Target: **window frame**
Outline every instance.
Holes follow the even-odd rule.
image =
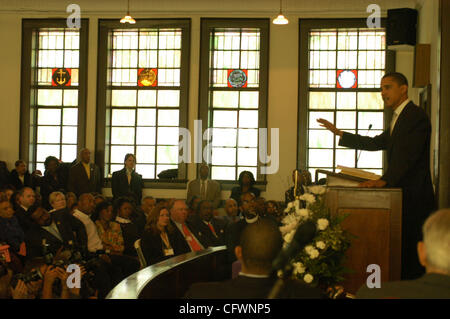
[[[113,29],[165,28],[175,27],[183,29],[182,37],[181,60],[180,70],[184,68],[187,72],[180,72],[180,90],[179,123],[178,127],[183,128],[188,128],[189,88],[191,36],[191,18],[169,18],[165,19],[137,19],[135,24],[121,24],[118,19],[98,19],[98,54],[97,77],[97,103],[95,157],[96,164],[102,168],[102,173],[107,187],[111,187],[111,177],[104,176],[105,170],[106,134],[106,122],[107,96],[108,86],[107,82],[108,66],[108,54],[111,43],[108,43],[108,33]],[[145,188],[170,189],[182,189],[186,187],[187,181],[187,163],[178,163],[178,178],[173,180],[161,179],[143,179]],[[134,87],[125,86],[121,89],[129,89]]]
[[[22,46],[21,69],[20,127],[19,140],[19,158],[25,160],[30,171],[36,170],[37,142],[37,112],[38,108],[36,107],[37,93],[32,90],[35,82],[37,82],[37,73],[33,69],[32,61],[36,64],[37,57],[33,55],[37,40],[35,32],[42,28],[67,28],[67,19],[22,19]],[[88,34],[89,36],[89,19],[82,17],[80,31],[79,64],[78,105],[77,144],[77,154],[81,149],[85,147],[86,127],[87,84]]]
[[[200,57],[199,92],[198,119],[202,120],[202,135],[212,121],[212,116],[209,111],[209,85],[210,69],[209,65],[210,47],[210,31],[214,28],[260,28],[261,32],[260,41],[259,89],[258,128],[268,128],[267,124],[268,106],[268,84],[269,62],[270,18],[201,18]],[[258,160],[256,181],[254,185],[264,191],[267,183],[267,179],[266,175],[260,174],[260,167],[265,165]],[[238,175],[235,180],[218,180],[224,190],[229,190],[238,185]],[[196,163],[196,178],[199,178],[199,169],[200,163]],[[206,141],[203,141],[202,150],[206,145]],[[259,140],[258,142],[258,159],[259,157]],[[209,164],[210,172],[212,164]]]
[[[297,167],[303,170],[308,168],[308,141],[309,133],[308,122],[309,112],[308,108],[309,78],[309,44],[310,46],[309,35],[311,29],[367,28],[367,19],[353,18],[349,19],[345,18],[343,19],[299,19],[299,58],[298,89],[298,113],[297,124],[298,128],[297,139],[297,160],[296,158]],[[395,70],[395,51],[389,50],[386,43],[385,73],[392,72]],[[383,131],[389,126],[392,116],[392,111],[384,109]],[[382,165],[383,171],[387,164],[386,154],[383,154]],[[386,18],[381,18],[381,27],[386,28]],[[366,90],[371,92],[374,90],[362,88],[357,90],[363,92]],[[303,46],[307,49],[302,50]]]

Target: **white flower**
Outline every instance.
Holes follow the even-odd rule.
[[[310,274],[306,274],[303,278],[304,281],[309,284],[310,283],[314,280],[314,277]]]
[[[305,201],[310,204],[313,204],[315,201],[315,196],[311,194],[306,193],[302,195],[301,194],[300,199]]]
[[[294,204],[296,211],[300,208],[300,201],[299,200],[295,200],[294,203]]]
[[[326,188],[322,186],[316,185],[308,187],[308,191],[313,194],[317,195],[321,195],[325,193],[326,192]]]
[[[309,258],[314,259],[318,257],[319,255],[319,251],[312,246],[313,245],[309,245],[305,247],[305,248],[306,253],[311,257]]]
[[[293,263],[294,270],[293,273],[294,275],[301,274],[305,272],[305,268],[303,264],[300,262],[297,262]]]
[[[300,209],[297,213],[300,217],[304,218],[308,218],[310,214],[309,210],[307,209]]]
[[[283,272],[280,268],[280,270],[278,270],[277,275],[280,279],[283,275]]]
[[[284,240],[286,243],[290,243],[292,240],[295,233],[295,231],[292,231],[290,232],[284,236]]]
[[[328,227],[329,223],[329,221],[327,219],[323,218],[319,219],[318,218],[317,225],[319,230],[324,230]]]
[[[289,202],[287,206],[287,209],[289,209],[293,207],[294,206],[294,202]]]
[[[320,241],[316,242],[316,247],[320,249],[324,249],[326,246],[324,242],[323,241]]]

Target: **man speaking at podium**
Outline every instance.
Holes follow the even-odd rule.
[[[387,167],[382,177],[377,180],[371,180],[361,183],[359,187],[397,187],[402,188],[403,199],[402,206],[402,279],[415,279],[423,274],[424,270],[418,262],[416,247],[417,242],[421,240],[421,226],[425,220],[434,209],[434,194],[431,180],[429,155],[430,147],[431,124],[424,110],[416,106],[408,97],[408,81],[402,73],[388,73],[381,79],[381,93],[385,107],[393,109],[393,114],[390,127],[381,134],[372,138],[344,132],[338,129],[331,123],[323,119],[317,119],[321,126],[340,136],[339,145],[361,150],[373,151],[386,150],[387,154]]]

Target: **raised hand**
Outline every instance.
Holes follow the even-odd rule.
[[[316,120],[318,121],[316,122],[320,123],[320,126],[325,128],[330,131],[336,135],[339,135],[341,138],[344,132],[336,128],[337,127],[328,121],[324,119],[321,118]]]

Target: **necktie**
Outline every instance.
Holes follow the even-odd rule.
[[[217,235],[211,223],[208,223],[208,225],[214,236],[217,237]]]
[[[131,182],[131,175],[128,171],[127,174],[128,184],[132,183]]]
[[[193,251],[199,251],[203,249],[193,236],[190,231],[185,224],[182,224],[182,226],[183,232],[188,243]]]
[[[201,181],[201,196],[202,200],[205,200],[206,198],[206,181]]]
[[[392,135],[393,130],[395,126],[397,117],[398,116],[397,113],[394,112],[392,116],[392,118],[390,128],[390,134]]]

